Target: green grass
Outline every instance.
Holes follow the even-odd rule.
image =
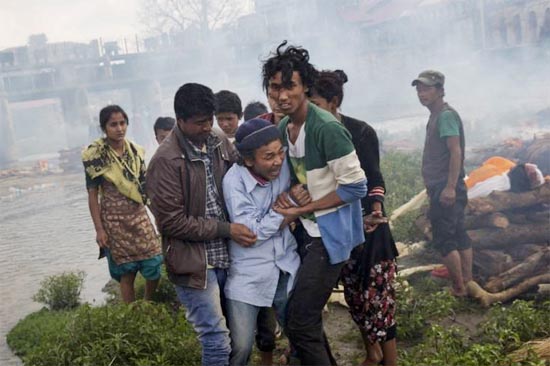
[[[30,315],[18,323],[7,336],[8,345],[23,359],[25,365],[38,366],[64,365],[71,366],[100,365],[127,365],[146,366],[193,365],[200,364],[200,348],[194,332],[185,319],[182,310],[172,312],[166,305],[142,302],[137,302],[131,305],[118,305],[98,307],[82,306],[75,310],[56,312],[44,310]]]
[[[7,337],[8,344],[17,355],[23,358],[33,352],[43,344],[51,341],[64,332],[66,325],[69,321],[74,313],[73,311],[51,311],[44,308],[41,310],[31,314],[17,324],[9,333]]]
[[[383,175],[386,187],[386,193],[384,205],[388,216],[397,208],[407,202],[418,193],[424,189],[421,173],[421,152],[410,153],[394,152],[388,152],[381,158],[380,165],[381,171]]]
[[[400,344],[400,364],[407,366],[417,365],[478,366],[541,366],[547,365],[532,352],[522,363],[513,363],[509,356],[511,352],[517,349],[525,342],[550,336],[550,302],[532,302],[517,300],[510,305],[497,304],[487,310],[467,299],[456,299],[443,287],[443,282],[424,277],[411,278],[411,286],[400,284],[398,294],[398,304],[396,317],[398,324],[398,340]],[[455,320],[459,314],[464,318],[475,312],[482,321],[476,327],[474,333]]]

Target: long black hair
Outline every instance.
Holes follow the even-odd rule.
[[[511,192],[525,192],[531,190],[531,183],[525,169],[525,164],[518,164],[507,173],[510,179],[511,188],[510,189]]]
[[[338,101],[337,106],[340,107],[342,103],[344,95],[343,86],[348,80],[347,76],[343,70],[338,70],[332,71],[328,70],[324,70],[319,73],[310,92],[310,95],[318,95],[323,98],[328,102],[331,102],[334,97],[337,97]]]
[[[112,115],[112,114],[117,113],[121,113],[126,121],[127,124],[129,124],[129,120],[127,115],[126,113],[120,106],[116,105],[109,105],[103,108],[102,108],[99,114],[99,118],[100,126],[103,131],[105,131],[107,122],[108,122]]]

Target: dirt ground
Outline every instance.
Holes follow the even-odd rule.
[[[324,322],[325,330],[328,336],[331,348],[339,366],[359,366],[365,357],[364,348],[360,334],[350,317],[347,308],[337,303],[328,304],[328,312],[324,312]],[[445,327],[457,326],[465,329],[468,336],[475,336],[478,330],[478,326],[485,318],[484,314],[470,313],[457,314],[452,318],[443,319],[437,323]],[[286,339],[280,339],[277,344],[277,349],[275,352],[275,364],[279,365],[278,360],[287,344]],[[398,352],[406,350],[413,345],[398,340]],[[252,364],[259,365],[259,357],[256,352]]]
[[[333,352],[339,366],[359,366],[364,359],[365,355],[364,348],[360,334],[355,324],[350,317],[347,307],[343,305],[343,296],[333,294],[330,301],[335,301],[328,304],[328,311],[324,311],[324,326]],[[464,329],[466,335],[470,337],[474,338],[478,332],[478,327],[480,323],[486,319],[486,311],[482,310],[477,304],[470,300],[461,300],[460,308],[461,312],[434,322],[446,328],[454,326]],[[397,341],[399,353],[410,348],[414,345],[412,342],[404,342],[399,340],[399,322],[398,325]],[[279,339],[275,353],[275,360],[277,361],[282,353],[287,344],[286,339]],[[256,354],[253,360],[253,364],[259,365],[259,358]],[[275,365],[280,365],[276,361]]]
[[[333,353],[340,366],[352,366],[359,365],[364,359],[364,348],[360,334],[355,324],[352,320],[350,316],[347,308],[337,303],[333,303],[328,305],[328,312],[325,313],[324,319],[325,330],[329,339]]]
[[[328,305],[328,311],[324,311],[324,326],[331,345],[331,348],[339,366],[352,366],[359,365],[362,361],[364,357],[360,334],[350,317],[347,308],[337,303],[332,303]],[[288,344],[287,339],[283,337],[277,341],[277,348],[274,353],[274,357],[275,365],[280,365],[279,360]],[[260,358],[256,349],[253,355],[251,364],[256,365],[260,365]],[[299,361],[295,360],[291,360],[291,365],[299,365]]]
[[[365,356],[363,344],[359,332],[350,318],[347,308],[338,304],[329,304],[329,311],[325,316],[325,328],[329,338],[331,345],[339,366],[357,366],[361,364]],[[478,330],[478,326],[485,318],[484,314],[470,313],[461,313],[451,317],[443,319],[437,323],[444,327],[457,326],[465,329],[466,334],[474,337]],[[399,340],[399,335],[397,339],[398,353],[413,346]]]

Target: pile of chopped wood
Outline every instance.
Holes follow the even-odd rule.
[[[480,148],[475,148],[468,151],[466,162],[467,166],[478,166],[491,157],[496,156],[501,156],[514,161],[535,163],[544,175],[550,175],[550,133],[540,133],[534,135],[533,139],[524,141],[518,138],[511,138],[492,146]]]
[[[550,284],[550,181],[535,190],[520,193],[504,192],[494,192],[487,196],[470,200],[467,208],[465,224],[472,242],[474,253],[474,268],[476,280],[468,285],[470,295],[479,299],[483,305],[488,306],[493,303],[507,301],[541,284]],[[429,220],[423,215],[417,219],[417,226],[431,239]]]

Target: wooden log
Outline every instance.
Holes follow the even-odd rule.
[[[409,268],[403,269],[398,271],[398,276],[402,278],[408,277],[414,274],[419,273],[426,272],[430,272],[437,268],[442,266],[442,264],[428,264],[430,265],[425,265]]]
[[[515,158],[523,147],[525,142],[518,138],[510,138],[489,147],[485,146],[481,148],[473,148],[469,149],[466,160],[469,166],[479,166],[484,162],[491,157],[498,156],[506,157],[506,158],[514,160],[514,156]]]
[[[396,246],[398,250],[399,254],[399,258],[402,259],[407,256],[420,255],[425,251],[427,246],[427,242],[425,241],[415,243],[411,244],[405,244],[401,242],[396,242]]]
[[[470,215],[465,217],[465,225],[466,229],[477,229],[487,227],[491,227],[504,229],[508,227],[510,223],[507,217],[502,213],[498,212],[495,212],[484,215],[478,216],[474,216]]]
[[[535,223],[537,224],[521,225],[510,224],[507,229],[492,228],[488,228],[473,230],[469,230],[468,234],[472,242],[472,248],[482,249],[503,248],[510,245],[518,245],[522,243],[545,243],[550,241],[550,226],[546,223]]]
[[[510,359],[514,362],[513,364],[517,365],[521,365],[523,361],[527,360],[529,357],[529,355],[534,353],[537,357],[543,360],[547,361],[546,366],[550,360],[550,337],[542,340],[531,341],[523,344],[520,348],[509,355]]]
[[[550,284],[539,284],[538,287],[538,294],[543,296],[544,297],[550,298]]]
[[[489,279],[489,281],[484,286],[487,291],[494,293],[502,291],[519,282],[531,274],[536,273],[539,268],[547,268],[550,260],[550,251],[545,248],[545,249],[530,256],[524,261],[495,277]]]
[[[520,262],[524,261],[528,257],[542,250],[548,245],[544,244],[523,244],[518,246],[511,246],[506,248],[506,252],[511,255],[511,256],[515,261]]]
[[[510,223],[519,224],[543,223],[550,223],[550,211],[546,210],[544,211],[533,212],[523,213],[506,213]]]
[[[506,302],[525,292],[536,285],[550,282],[550,274],[546,273],[532,277],[511,288],[501,292],[493,294],[486,291],[478,284],[474,281],[469,281],[466,287],[469,296],[478,300],[482,306],[487,307],[496,302]]]
[[[338,285],[338,289],[334,289],[329,298],[326,305],[325,306],[324,311],[328,312],[329,311],[328,307],[328,303],[337,303],[342,306],[349,308],[345,300],[344,293],[344,289],[342,285]]]
[[[395,221],[400,216],[412,211],[419,209],[424,203],[427,199],[427,193],[425,189],[416,195],[410,200],[406,203],[394,210],[390,217],[390,222]]]
[[[479,274],[485,278],[495,276],[500,274],[506,271],[514,266],[513,258],[510,255],[498,250],[475,250],[473,257],[473,263]]]
[[[550,182],[547,182],[534,190],[519,193],[495,191],[486,197],[475,198],[469,201],[468,206],[468,213],[474,215],[481,215],[493,212],[504,211],[516,208],[533,206],[539,203],[550,203]]]
[[[423,234],[427,240],[431,241],[433,237],[431,229],[431,225],[430,221],[426,215],[420,215],[415,221],[415,225]]]

